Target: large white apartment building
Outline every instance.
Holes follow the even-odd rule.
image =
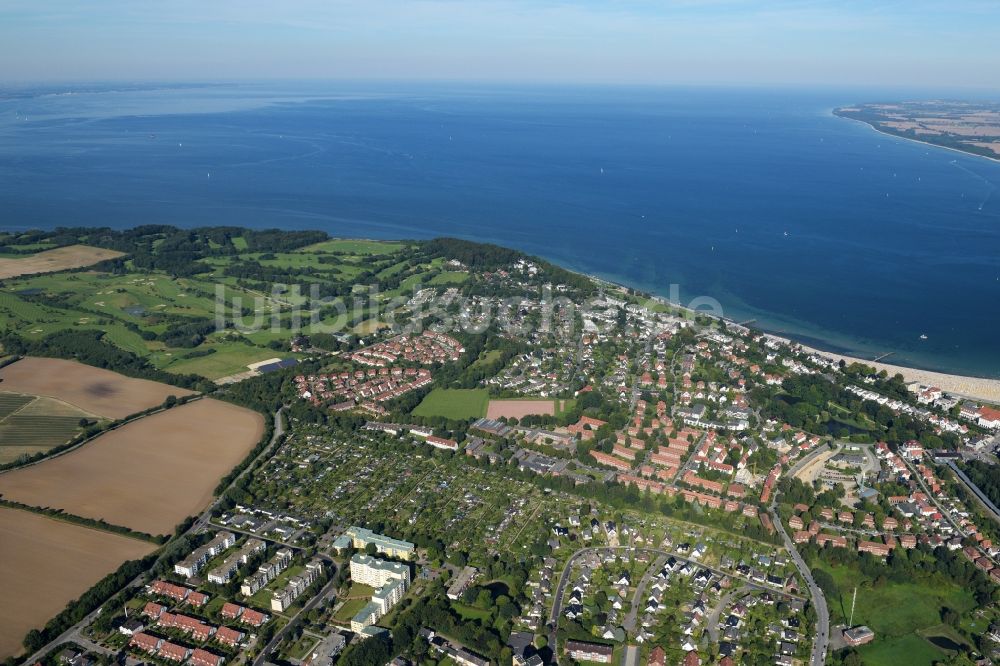
[[[405,564],[378,559],[367,555],[355,554],[349,563],[352,581],[376,588],[371,601],[351,620],[352,631],[357,632],[373,624],[393,606],[401,600],[410,582],[410,568]]]

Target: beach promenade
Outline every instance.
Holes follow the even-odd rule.
[[[860,362],[893,375],[897,373],[902,374],[906,382],[914,382],[937,387],[948,393],[977,400],[995,403],[1000,403],[1000,380],[956,375],[912,368],[879,362],[823,351],[800,344],[803,349],[838,361],[843,360],[847,363]]]

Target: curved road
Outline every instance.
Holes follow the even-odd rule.
[[[810,664],[814,666],[823,666],[829,644],[829,612],[823,593],[815,582],[809,568],[798,552],[793,542],[787,533],[776,511],[777,494],[775,495],[769,508],[773,523],[781,536],[785,546],[809,589],[813,606],[816,610],[817,618],[816,635],[814,640]]]
[[[829,645],[829,612],[824,595],[816,583],[809,568],[798,552],[793,542],[787,533],[776,511],[778,493],[775,491],[768,509],[775,527],[781,536],[785,546],[809,590],[813,606],[817,615],[817,625],[810,662],[810,666],[824,666],[826,659],[826,655]],[[818,455],[830,448],[826,443],[816,447],[800,460],[786,474],[793,475],[810,462]]]

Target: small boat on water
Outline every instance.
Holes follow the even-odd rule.
[[[927,340],[928,338],[929,337],[925,334],[922,334],[919,336],[921,340]]]

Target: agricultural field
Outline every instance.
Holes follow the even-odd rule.
[[[122,256],[121,252],[83,245],[72,245],[65,247],[46,250],[30,255],[9,256],[0,258],[0,279],[8,279],[16,276],[51,272],[84,267],[117,257]]]
[[[4,498],[34,506],[61,508],[71,513],[152,534],[167,534],[187,516],[195,514],[207,505],[220,478],[241,461],[260,439],[264,426],[261,414],[214,399],[202,399],[139,419],[107,433],[68,454],[0,475],[0,493]]]
[[[29,630],[40,627],[104,576],[118,568],[124,561],[142,558],[156,547],[147,542],[76,525],[20,510],[0,508],[0,588],[4,590],[5,602],[0,607],[0,659],[20,653],[22,639]]]
[[[0,391],[0,464],[12,462],[24,455],[31,455],[45,451],[68,441],[81,431],[80,419],[97,420],[94,415],[55,399]]]
[[[430,392],[412,412],[416,416],[432,417],[437,416],[455,420],[459,420],[480,418],[486,415],[489,398],[487,389],[448,389],[436,388]]]
[[[89,414],[111,419],[120,419],[160,404],[170,395],[178,397],[192,395],[191,391],[161,383],[127,377],[114,372],[63,359],[28,357],[0,369],[0,387],[5,391],[53,398],[73,406]]]

